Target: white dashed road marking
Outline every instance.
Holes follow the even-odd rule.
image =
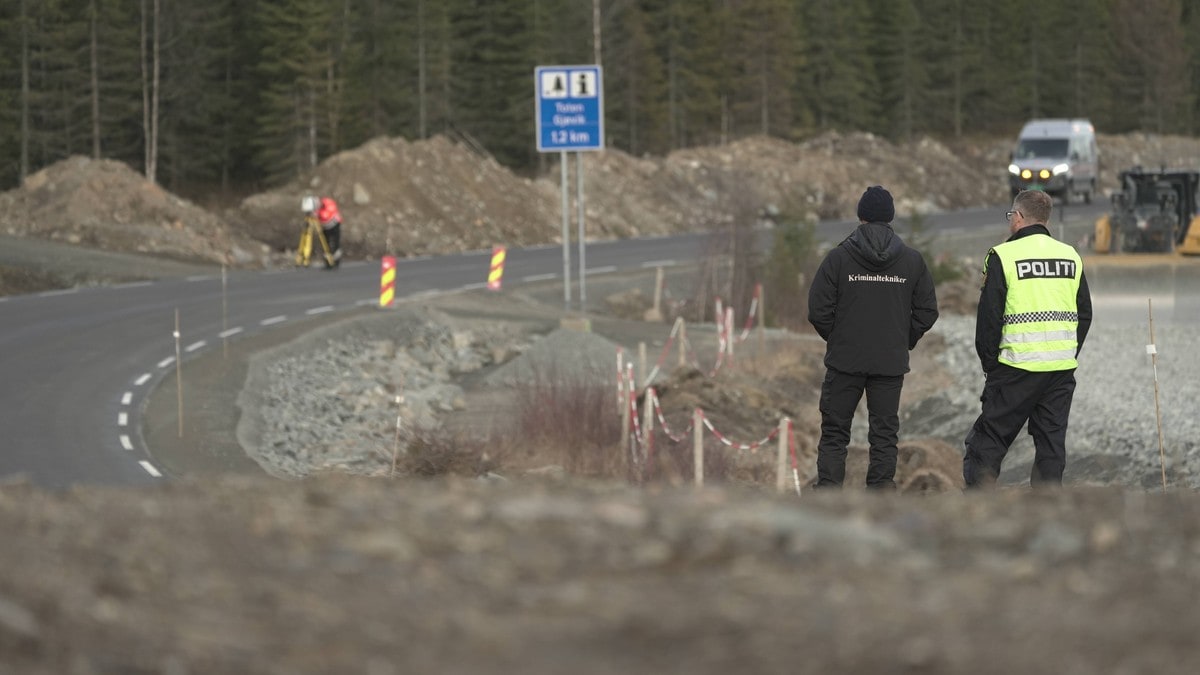
[[[132,392],[125,392],[122,397],[121,402],[122,405],[129,405],[132,400]]]
[[[556,274],[551,273],[549,274],[542,274],[527,276],[522,279],[522,281],[527,282],[532,282],[550,280],[558,278]]]
[[[128,435],[121,435],[120,438],[121,443],[124,449],[128,451],[132,451],[134,449],[131,441]]]
[[[161,361],[157,364],[158,368],[165,368],[175,362],[175,357],[171,356]]]
[[[148,373],[139,377],[135,382],[135,386],[140,386],[146,383],[152,376]]]
[[[202,348],[207,345],[205,341],[199,341],[186,347],[185,351],[192,352]]]
[[[333,311],[335,307],[331,306],[324,306],[310,309],[305,312],[306,315],[316,315]]]
[[[222,338],[227,338],[233,335],[240,333],[243,329],[240,327],[237,327],[224,331],[217,335]]]
[[[118,416],[118,426],[124,427],[128,425],[128,414],[124,412],[120,412]]]
[[[261,326],[267,326],[277,324],[287,320],[286,314],[265,319],[259,322]]]
[[[157,478],[163,475],[149,462],[141,459],[140,464],[144,470],[152,476]]]

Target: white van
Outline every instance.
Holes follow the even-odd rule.
[[[1008,170],[1011,193],[1014,197],[1021,190],[1040,189],[1069,203],[1074,195],[1082,195],[1086,203],[1090,203],[1096,191],[1099,175],[1099,157],[1093,125],[1087,119],[1038,119],[1027,122],[1021,132],[1015,149],[1011,155]]]

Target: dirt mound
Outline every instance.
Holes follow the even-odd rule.
[[[423,141],[381,137],[326,159],[306,178],[252,197],[220,217],[169,193],[119,162],[72,157],[31,175],[22,187],[0,195],[0,232],[49,239],[107,251],[144,253],[243,266],[282,261],[298,238],[301,196],[311,193],[329,194],[339,201],[345,217],[343,240],[349,258],[447,253],[490,248],[495,243],[521,247],[561,241],[561,197],[556,155],[547,156],[547,174],[536,179],[518,176],[479,150],[439,136]],[[633,157],[616,149],[584,155],[586,236],[596,239],[648,236],[709,229],[733,222],[752,222],[766,212],[791,220],[851,219],[864,186],[883,183],[895,195],[900,216],[995,204],[1007,200],[1006,170],[1011,138],[966,138],[944,143],[927,137],[897,144],[868,133],[829,133],[798,144],[766,137],[750,137],[723,145],[680,150],[664,157]],[[1136,165],[1196,168],[1200,139],[1142,134],[1101,135],[1102,189],[1114,189],[1117,171]],[[573,218],[577,210],[572,187],[569,206]],[[568,163],[573,185],[577,162]]]
[[[234,232],[216,216],[150,182],[121,162],[75,156],[51,165],[28,177],[20,188],[0,194],[0,228],[12,235],[49,239],[107,251],[150,254],[186,260],[246,266],[261,262],[265,251],[261,244]]]
[[[615,149],[587,155],[584,162],[585,202],[589,238],[632,237],[711,228],[736,219],[752,219],[766,209],[802,219],[851,218],[864,186],[874,183],[887,184],[897,197],[900,213],[926,212],[992,203],[1003,197],[1003,183],[988,179],[941,144],[928,138],[898,146],[874,135],[829,133],[801,145],[764,137],[747,138],[723,146],[683,150],[662,158],[635,158]],[[561,242],[561,198],[558,169],[537,180],[520,178],[491,159],[443,137],[411,142],[401,138],[380,138],[327,159],[307,178],[247,199],[227,217],[255,237],[280,250],[295,246],[301,196],[315,191],[338,199],[345,216],[344,239],[349,256],[374,256],[387,252],[411,255],[481,249],[498,243],[525,245]],[[569,172],[572,187],[577,163],[570,161]],[[571,189],[571,218],[578,209]]]
[[[516,246],[551,241],[560,229],[554,204],[557,196],[548,183],[521,178],[493,160],[440,136],[414,143],[401,138],[380,138],[327,159],[307,178],[249,198],[226,216],[253,236],[279,249],[294,248],[301,222],[300,201],[304,194],[316,193],[337,199],[344,218],[343,244],[349,256],[377,256],[385,252],[412,255],[481,249],[500,242]]]
[[[868,133],[840,134],[832,131],[798,145],[764,137],[750,138],[724,146],[692,149],[673,154],[667,161],[689,165],[698,171],[717,166],[746,177],[746,185],[763,205],[774,204],[783,212],[809,219],[854,219],[859,197],[868,185],[883,184],[893,193],[899,214],[924,213],[993,203],[1000,192],[976,168],[961,160],[943,144],[930,138],[897,144]]]
[[[1200,138],[1135,132],[1127,134],[1097,134],[1097,144],[1100,156],[1100,189],[1102,193],[1110,193],[1118,188],[1118,172],[1138,166],[1149,169],[1166,168],[1200,170]],[[1002,202],[1008,200],[1007,185],[1007,168],[1015,142],[1015,138],[972,138],[950,143],[954,154],[974,169],[977,175],[985,176],[990,185],[999,186],[996,201]]]
[[[1138,166],[1148,169],[1162,168],[1200,170],[1200,139],[1181,136],[1138,133],[1111,135],[1099,134],[1097,138],[1101,161],[1101,188],[1106,192],[1118,189],[1118,172]]]

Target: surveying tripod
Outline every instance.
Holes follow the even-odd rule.
[[[296,253],[295,261],[297,266],[308,267],[313,253],[314,240],[319,241],[323,254],[326,269],[336,267],[340,261],[336,260],[330,248],[322,227],[314,216],[308,215],[305,219],[305,225],[301,232],[300,241]]]

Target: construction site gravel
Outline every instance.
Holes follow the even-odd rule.
[[[145,408],[144,441],[171,476],[158,487],[138,490],[79,486],[55,493],[14,479],[0,486],[0,673],[125,673],[682,672],[1191,673],[1197,666],[1200,524],[1200,457],[1194,408],[1200,367],[1188,352],[1199,320],[1195,266],[1177,262],[1096,273],[1097,320],[1081,358],[1065,489],[1032,491],[1027,486],[1031,443],[1023,437],[1010,454],[999,491],[961,493],[961,440],[977,412],[982,379],[974,353],[970,282],[939,288],[943,315],[915,352],[902,403],[902,444],[896,495],[864,492],[864,414],[856,422],[846,491],[797,494],[791,480],[777,492],[775,442],[750,452],[706,440],[709,469],[703,489],[691,486],[691,438],[674,444],[660,428],[653,461],[637,470],[618,446],[568,447],[534,436],[522,410],[557,399],[594,403],[575,426],[616,424],[615,357],[647,344],[651,362],[671,343],[669,322],[643,322],[629,291],[651,296],[654,274],[598,277],[587,322],[563,321],[554,286],[439,296],[302,330],[231,342],[229,355],[209,351],[187,361],[207,431],[174,441],[174,391],[166,380]],[[42,182],[0,195],[8,251],[0,260],[5,292],[183,274],[197,265],[286,265],[299,193],[331,192],[346,203],[348,249],[355,257],[482,248],[501,238],[516,245],[552,242],[558,225],[553,182],[523,179],[448,141],[380,140],[328,160],[308,181],[260,195],[219,216],[140,182],[126,168],[82,160],[48,169]],[[799,145],[761,139],[650,160],[603,153],[589,171],[589,217],[598,237],[657,234],[714,226],[768,206],[804,218],[847,218],[866,181],[895,185],[902,212],[1003,204],[1003,143],[893,145],[875,137],[830,135]],[[716,326],[688,326],[696,365],[677,369],[670,351],[656,380],[666,420],[678,433],[698,406],[729,439],[757,442],[785,415],[793,421],[800,483],[811,477],[823,343],[810,334],[771,330],[738,344],[738,357],[716,369]],[[1106,163],[1195,164],[1200,144],[1191,138],[1101,137]],[[1120,292],[1130,278],[1151,284],[1159,309],[1157,378],[1152,380],[1142,296]],[[104,219],[65,216],[84,190],[92,200],[132,190]],[[667,281],[675,289],[694,282],[694,270],[679,269]],[[583,386],[545,390],[547,382],[566,378]],[[43,243],[56,252],[27,265]],[[1162,404],[1161,463],[1155,403]]]

